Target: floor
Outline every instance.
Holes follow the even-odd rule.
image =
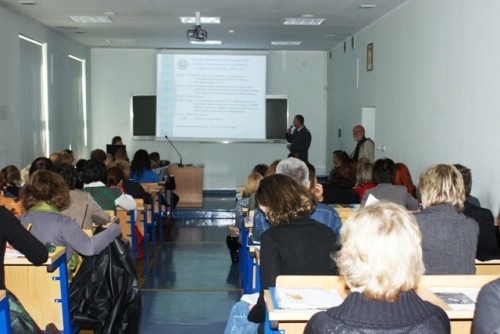
[[[179,333],[202,334],[223,333],[231,307],[241,296],[239,281],[238,265],[231,263],[225,240],[228,230],[227,225],[234,224],[235,217],[234,194],[214,194],[204,197],[204,208],[200,209],[179,210],[173,222],[169,222],[165,234],[167,239],[158,250],[149,272],[142,285],[143,308],[141,324],[141,333],[164,333],[175,334]]]

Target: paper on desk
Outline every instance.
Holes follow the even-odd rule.
[[[428,289],[432,292],[439,298],[454,310],[474,310],[477,299],[479,292],[480,288],[471,288],[449,287],[434,287]]]
[[[317,288],[277,288],[275,290],[278,303],[280,309],[299,309],[303,310],[310,309],[327,309],[341,304],[343,300],[335,289],[328,290]]]
[[[378,203],[379,201],[376,197],[371,194],[369,194],[366,202],[365,205],[366,206],[372,205]]]
[[[244,294],[241,298],[240,300],[246,302],[251,305],[253,305],[257,304],[258,296],[259,298],[259,293],[257,292],[258,293],[248,294]]]
[[[5,251],[4,258],[23,258],[26,256],[15,249],[8,247],[6,247]]]

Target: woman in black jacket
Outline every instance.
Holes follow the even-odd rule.
[[[260,263],[261,281],[261,290],[257,305],[251,305],[242,301],[235,304],[231,313],[225,333],[256,333],[259,327],[265,320],[265,302],[263,296],[263,291],[275,285],[277,275],[331,275],[336,274],[336,267],[331,257],[335,251],[337,241],[334,232],[328,227],[310,218],[310,214],[314,211],[316,204],[315,197],[310,191],[287,176],[278,174],[263,178],[256,193],[256,201],[261,209],[265,214],[272,227],[264,232],[261,237],[261,259]]]

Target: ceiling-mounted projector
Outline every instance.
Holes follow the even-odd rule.
[[[207,31],[202,28],[201,25],[197,25],[192,28],[193,29],[188,29],[187,32],[187,36],[188,40],[195,41],[206,41],[208,36]]]

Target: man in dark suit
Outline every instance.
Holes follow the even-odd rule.
[[[305,162],[308,162],[308,150],[310,146],[312,137],[311,134],[304,124],[304,117],[301,115],[296,115],[293,120],[293,127],[295,128],[292,133],[291,128],[289,128],[286,133],[286,139],[290,144],[287,145],[287,147],[290,151],[291,154],[296,155],[296,157]]]

